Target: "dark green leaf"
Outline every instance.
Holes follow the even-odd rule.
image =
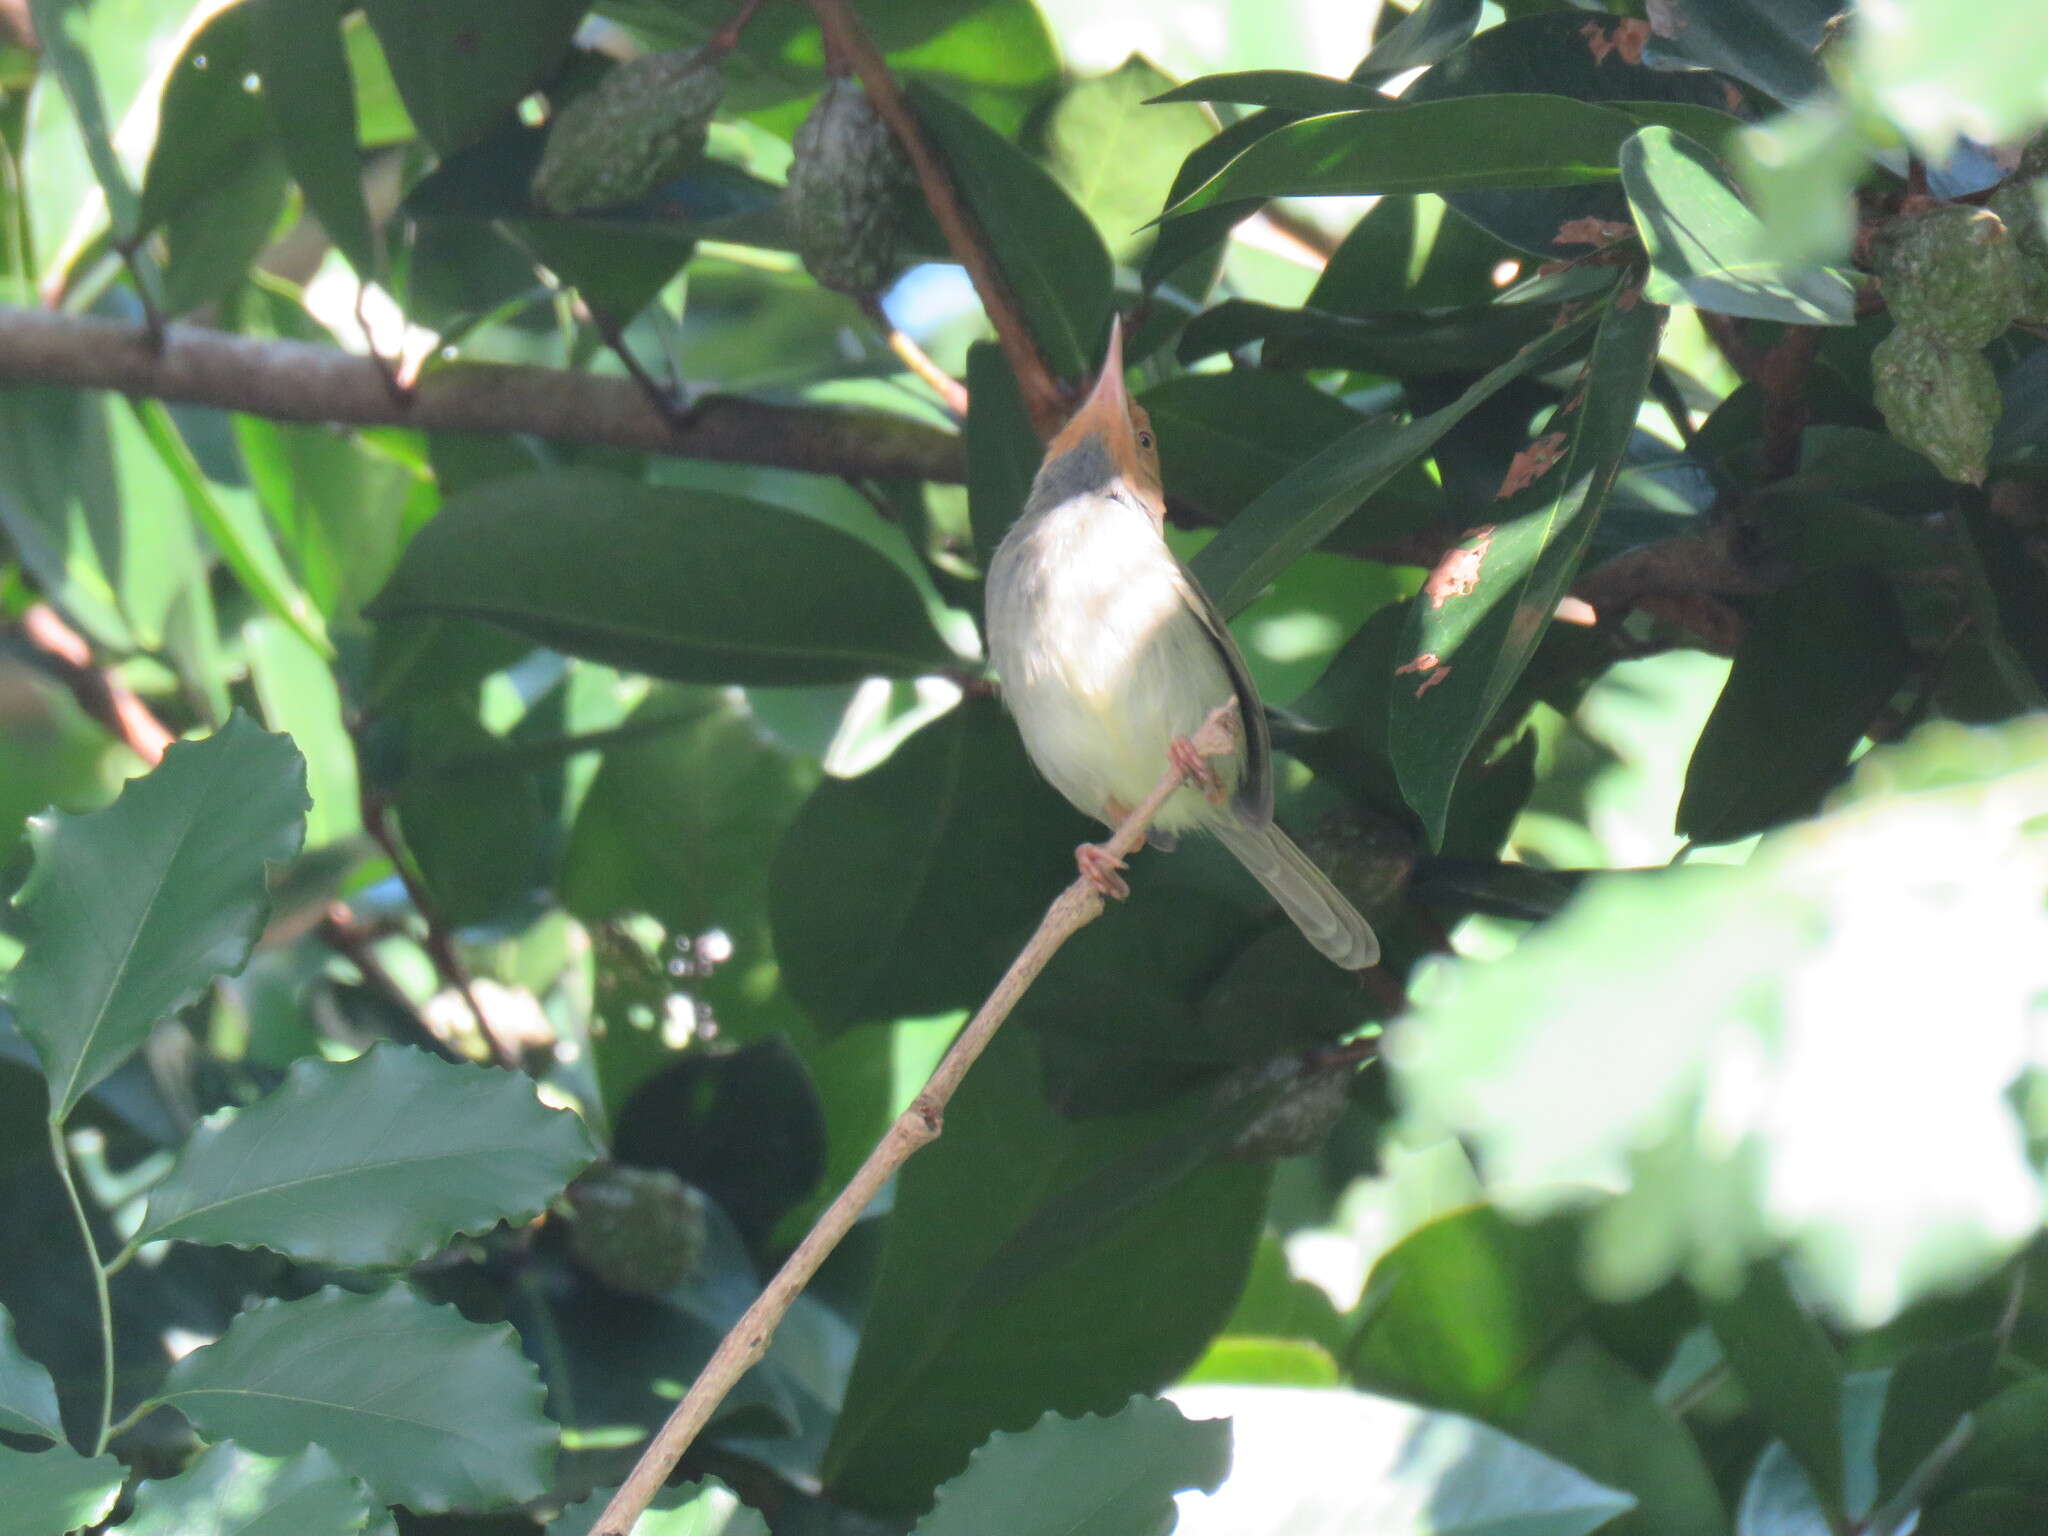
[[[31,1454],[0,1445],[0,1486],[5,1486],[8,1502],[7,1517],[10,1536],[62,1536],[97,1524],[112,1511],[124,1478],[124,1467],[111,1455],[83,1458],[64,1444]]]
[[[1175,1521],[1174,1496],[1187,1488],[1213,1494],[1230,1466],[1230,1426],[1224,1419],[1191,1421],[1170,1403],[1139,1397],[1111,1416],[1070,1419],[1051,1412],[1026,1432],[996,1434],[972,1456],[966,1469],[938,1489],[933,1510],[916,1525],[913,1536],[978,1536],[998,1527],[1008,1536],[1128,1536],[1132,1533],[1170,1531]]]
[[[249,15],[253,66],[263,82],[262,96],[279,149],[322,228],[365,282],[378,272],[377,245],[364,194],[350,66],[336,9],[322,0],[256,0],[237,9]]]
[[[403,719],[407,770],[391,798],[407,848],[412,852],[438,915],[457,925],[515,922],[530,913],[545,878],[540,855],[547,821],[536,776],[478,719],[474,699],[448,695],[416,706]]]
[[[13,972],[11,994],[22,1032],[34,1043],[51,1084],[51,1119],[60,1123],[83,1094],[123,1062],[158,1021],[183,1006],[217,975],[238,971],[246,961],[269,909],[266,868],[293,855],[302,843],[307,803],[303,761],[287,737],[269,735],[241,714],[205,741],[171,746],[158,769],[129,783],[112,806],[80,817],[54,814],[35,829],[36,868],[17,902],[29,933],[27,951]]]
[[[1708,1317],[1728,1363],[1766,1428],[1783,1442],[1805,1472],[1831,1524],[1845,1519],[1843,1444],[1842,1365],[1828,1336],[1794,1296],[1781,1265],[1769,1261],[1753,1268],[1741,1292],[1730,1300],[1708,1303]]]
[[[1688,1428],[1655,1398],[1651,1386],[1599,1345],[1582,1336],[1556,1352],[1534,1382],[1526,1410],[1502,1426],[1526,1442],[1609,1487],[1634,1495],[1637,1507],[1604,1529],[1614,1536],[1728,1536],[1728,1518],[1714,1481]]]
[[[918,731],[880,766],[855,779],[828,779],[813,793],[775,853],[769,897],[776,947],[790,994],[828,1028],[863,1021],[925,1016],[974,1004],[1001,973],[1054,895],[1072,879],[1071,851],[1086,826],[1033,771],[1006,716],[991,699],[967,703]],[[1005,807],[999,818],[985,814],[992,804]]]
[[[1653,266],[1646,294],[1661,303],[1684,303],[1715,312],[1796,324],[1854,324],[1855,288],[1844,274],[1832,268],[1790,266],[1771,257],[1764,225],[1743,203],[1722,169],[1700,144],[1667,128],[1649,127],[1636,134],[1621,151],[1622,179]]]
[[[152,145],[140,195],[139,224],[144,231],[158,228],[177,212],[202,198],[262,145],[269,128],[258,94],[245,88],[245,81],[255,66],[249,36],[252,7],[241,4],[218,12],[189,39],[164,83],[156,139]]]
[[[1826,22],[1840,10],[1837,0],[1686,0],[1684,28],[1657,39],[1659,49],[1751,83],[1786,105],[1809,97],[1825,78],[1814,54]]]
[[[1023,1428],[1046,1412],[1111,1412],[1134,1392],[1156,1389],[1191,1362],[1225,1317],[1243,1281],[1264,1206],[1266,1170],[1247,1163],[1212,1165],[1193,1174],[1053,1271],[996,1299],[988,1293],[984,1265],[1044,1203],[1153,1133],[1150,1116],[1064,1123],[1038,1097],[1036,1053],[1027,1034],[1013,1029],[1000,1034],[948,1109],[946,1135],[904,1169],[845,1404],[826,1459],[825,1480],[836,1498],[867,1510],[914,1511],[995,1428]]]
[[[1360,416],[1331,395],[1296,376],[1261,369],[1215,374],[1184,374],[1146,390],[1140,398],[1157,434],[1169,495],[1199,507],[1213,519],[1230,518],[1304,462],[1359,425]]]
[[[1231,1474],[1214,1497],[1190,1506],[1184,1530],[1220,1536],[1509,1536],[1580,1536],[1604,1528],[1636,1502],[1627,1493],[1592,1480],[1531,1446],[1469,1419],[1362,1392],[1287,1387],[1202,1385],[1177,1387],[1173,1397],[1184,1409],[1204,1415],[1229,1415],[1233,1442]]]
[[[1881,1502],[1897,1494],[1996,1389],[2001,1340],[1996,1333],[1984,1332],[1934,1341],[1908,1355],[1892,1370],[1876,1446],[1877,1496]]]
[[[1370,51],[1352,73],[1353,81],[1382,80],[1418,67],[1436,63],[1470,37],[1481,19],[1482,7],[1478,0],[1419,0],[1406,16],[1378,34]]]
[[[288,188],[286,170],[281,158],[266,143],[248,147],[240,160],[203,193],[177,209],[164,228],[163,308],[166,315],[177,316],[229,299],[248,279],[250,270],[276,230],[285,207]]]
[[[1840,1425],[1831,1459],[1844,1471],[1832,1502],[1817,1490],[1809,1470],[1782,1439],[1769,1443],[1744,1488],[1736,1520],[1737,1536],[1817,1536],[1838,1530],[1899,1528],[1870,1512],[1875,1493],[1874,1454],[1884,1399],[1888,1394],[1888,1372],[1878,1371],[1852,1374],[1840,1382]]]
[[[119,1527],[128,1536],[331,1536],[362,1530],[373,1514],[364,1485],[344,1471],[324,1449],[313,1444],[286,1460],[255,1455],[230,1441],[210,1447],[173,1478],[139,1482],[135,1492],[135,1511]]]
[[[1345,1366],[1359,1385],[1498,1423],[1510,1421],[1527,1403],[1534,1372],[1551,1349],[1576,1325],[1588,1307],[1573,1280],[1574,1234],[1560,1222],[1535,1227],[1515,1225],[1488,1206],[1475,1206],[1421,1225],[1382,1255],[1368,1276],[1360,1323]]]
[[[780,1219],[815,1187],[823,1171],[826,1145],[818,1094],[800,1060],[784,1041],[770,1038],[729,1051],[691,1050],[640,1083],[617,1114],[612,1149],[617,1160],[640,1167],[668,1169],[718,1202],[751,1246],[762,1247]]]
[[[981,121],[934,90],[914,83],[906,93],[986,235],[1037,342],[1054,374],[1077,378],[1098,367],[1110,317],[1112,268],[1109,253],[1094,225],[1048,172]]]
[[[1178,350],[1183,362],[1262,341],[1261,362],[1269,369],[1343,368],[1410,378],[1480,373],[1496,366],[1549,331],[1558,317],[1558,303],[1490,304],[1426,315],[1354,317],[1332,315],[1310,308],[1285,308],[1232,299],[1207,311],[1187,327]],[[1584,297],[1612,284],[1614,274],[1593,269],[1576,285]]]
[[[954,657],[935,632],[915,589],[883,554],[823,522],[764,503],[716,494],[658,488],[592,472],[566,471],[489,482],[452,499],[414,540],[371,611],[375,618],[444,613],[485,619],[571,654],[686,681],[782,684],[854,680],[873,675],[911,675],[947,665]]]
[[[574,1113],[543,1108],[523,1075],[455,1065],[409,1047],[379,1045],[349,1063],[300,1060],[279,1087],[242,1111],[220,1113],[196,1128],[167,1176],[153,1191],[136,1242],[167,1239],[270,1249],[304,1262],[360,1267],[401,1265],[426,1258],[458,1234],[484,1232],[500,1221],[521,1222],[536,1215],[598,1151]]]
[[[980,341],[969,348],[967,370],[970,407],[965,429],[969,512],[977,553],[985,565],[1025,503],[1042,454],[1010,369],[997,343]]]
[[[1188,294],[1190,303],[1200,303],[1221,264],[1223,246],[1235,225],[1261,206],[1256,198],[1244,198],[1165,221],[1142,266],[1142,283],[1148,292],[1159,290],[1191,272],[1206,274],[1199,285],[1203,292]],[[1167,207],[1173,207],[1203,186],[1253,143],[1297,119],[1298,114],[1281,109],[1264,109],[1223,129],[1187,157],[1168,192]]]
[[[365,10],[382,46],[407,110],[425,138],[442,154],[450,154],[479,138],[510,113],[520,99],[543,84],[562,59],[589,0],[440,0],[424,7],[409,0],[366,0]]]
[[[1219,102],[1285,109],[1305,116],[1360,109],[1384,104],[1388,100],[1370,85],[1303,72],[1271,69],[1224,73],[1200,77],[1153,97],[1154,102]]]
[[[1236,199],[1452,191],[1477,188],[1549,187],[1611,181],[1616,178],[1619,152],[1637,126],[1627,114],[1558,95],[1481,95],[1325,115],[1300,121],[1260,139],[1204,186],[1169,211],[1175,217]]]
[[[430,1305],[402,1284],[373,1295],[353,1295],[331,1287],[301,1301],[265,1302],[240,1315],[218,1341],[194,1351],[173,1365],[158,1398],[180,1409],[206,1439],[231,1439],[264,1456],[286,1456],[316,1442],[372,1487],[378,1498],[424,1512],[516,1502],[545,1492],[557,1434],[541,1411],[543,1388],[509,1327],[470,1323],[449,1307]]]
[[[1225,614],[1234,613],[1252,601],[1288,564],[1317,545],[1364,501],[1437,443],[1449,430],[1518,377],[1561,361],[1592,327],[1593,317],[1588,314],[1549,333],[1476,382],[1447,407],[1402,425],[1368,420],[1290,473],[1249,504],[1196,558],[1192,568]]]
[[[1445,557],[1411,610],[1401,671],[1415,680],[1390,695],[1390,742],[1404,794],[1427,828],[1432,842],[1440,843],[1457,774],[1529,660],[1574,575],[1629,442],[1656,355],[1666,312],[1627,290],[1608,305],[1580,383],[1545,435],[1518,456],[1509,478],[1515,489],[1487,512],[1492,520],[1465,536],[1469,558]]]
[[[0,1307],[0,1429],[14,1434],[43,1437],[57,1442],[64,1439],[54,1385],[47,1369],[24,1353],[15,1339],[13,1320],[4,1307]]]
[[[1750,603],[1734,668],[1692,754],[1677,815],[1679,834],[1703,843],[1727,842],[1812,810],[1839,776],[1865,729],[1904,678],[1910,659],[1902,618],[1889,586],[1867,570],[1852,568],[1818,574]]]

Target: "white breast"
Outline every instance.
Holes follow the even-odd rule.
[[[1110,801],[1128,809],[1150,791],[1166,767],[1170,738],[1193,733],[1212,709],[1232,694],[1227,673],[1199,618],[1187,605],[1172,556],[1145,512],[1110,495],[1079,497],[1014,528],[990,566],[987,612],[993,658],[1028,751],[1044,776],[1081,810],[1107,820]],[[1157,820],[1169,831],[1194,824],[1215,814],[1199,793],[1183,790]],[[1238,760],[1228,757],[1217,764],[1233,780]]]

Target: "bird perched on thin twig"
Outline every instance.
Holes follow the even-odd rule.
[[[1104,370],[1091,394],[1049,446],[1023,511],[990,562],[985,611],[992,657],[1027,750],[1040,772],[1080,810],[1114,826],[1145,796],[1169,761],[1184,768],[1192,782],[1168,801],[1153,824],[1152,842],[1169,848],[1177,831],[1211,831],[1245,865],[1315,947],[1340,966],[1357,970],[1378,963],[1379,944],[1369,924],[1273,820],[1273,782],[1268,728],[1247,669],[1222,616],[1163,540],[1164,496],[1157,450],[1146,412],[1131,400],[1124,384],[1120,325],[1113,324]],[[1194,753],[1188,739],[1209,713],[1234,695],[1239,706],[1240,752],[1211,762]],[[1081,871],[1106,895],[1127,895],[1117,861],[1092,844],[1076,850]]]

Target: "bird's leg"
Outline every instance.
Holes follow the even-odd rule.
[[[1181,772],[1186,781],[1200,788],[1211,804],[1220,805],[1225,802],[1228,793],[1221,776],[1187,736],[1174,736],[1170,743],[1168,754],[1171,765]]]
[[[1117,871],[1125,867],[1124,861],[1116,857],[1100,844],[1085,843],[1078,846],[1075,851],[1076,863],[1081,875],[1100,895],[1117,899],[1127,898],[1130,893],[1128,884]]]

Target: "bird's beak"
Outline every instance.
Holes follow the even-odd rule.
[[[1047,449],[1048,461],[1070,450],[1090,436],[1100,434],[1118,463],[1124,463],[1134,448],[1129,396],[1125,384],[1120,317],[1113,317],[1109,343],[1100,376],[1087,397]]]

